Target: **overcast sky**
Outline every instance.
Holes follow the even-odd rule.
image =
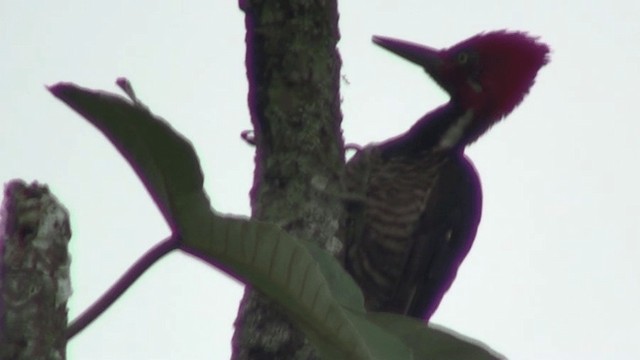
[[[479,32],[507,28],[537,35],[552,48],[551,59],[523,104],[467,151],[480,173],[485,195],[483,217],[475,244],[433,321],[480,340],[512,359],[640,359],[640,264],[640,230],[639,120],[635,108],[640,80],[640,1],[538,1],[534,2],[500,1],[473,2],[450,0],[446,2],[371,0],[340,3],[342,72],[348,81],[342,84],[345,140],[362,144],[391,137],[406,130],[418,118],[448,99],[422,71],[370,43],[371,34],[396,37],[444,48]],[[248,191],[252,182],[253,152],[238,135],[251,126],[246,105],[247,84],[244,65],[244,19],[235,1],[0,1],[0,182],[16,178],[46,183],[71,212],[73,297],[69,307],[71,319],[96,299],[139,255],[169,234],[166,224],[129,166],[98,131],[53,97],[43,87],[59,81],[72,81],[87,87],[117,91],[113,81],[120,76],[128,76],[141,100],[193,142],[202,162],[207,190],[216,209],[229,213],[249,215]],[[68,344],[69,359],[228,359],[232,328],[243,287],[216,270],[185,255],[173,254],[156,266],[103,317]]]

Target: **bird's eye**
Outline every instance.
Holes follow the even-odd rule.
[[[468,53],[465,52],[461,52],[457,54],[457,60],[458,64],[463,65],[467,63],[469,59],[469,57]]]

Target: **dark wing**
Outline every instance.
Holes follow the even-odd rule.
[[[429,194],[423,211],[410,239],[411,249],[408,251],[403,274],[393,296],[383,310],[403,313],[409,316],[428,320],[436,310],[446,292],[450,287],[462,262],[471,248],[481,216],[482,198],[480,181],[473,165],[463,154],[448,158],[439,169],[437,178]]]

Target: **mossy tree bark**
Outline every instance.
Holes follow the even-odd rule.
[[[340,59],[336,47],[339,37],[337,23],[338,17],[336,0],[240,0],[240,6],[246,17],[246,64],[249,83],[249,105],[255,133],[256,150],[254,184],[251,194],[253,218],[276,223],[296,237],[315,242],[336,254],[341,250],[337,236],[342,210],[341,200],[328,194],[337,192],[344,163],[344,150],[340,127],[341,120],[339,90]],[[313,347],[272,302],[248,285],[238,313],[233,341],[233,359],[307,359],[315,357]]]

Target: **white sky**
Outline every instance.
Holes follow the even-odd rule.
[[[482,177],[485,199],[484,213],[476,243],[433,321],[485,342],[512,359],[640,359],[640,310],[640,251],[639,240],[640,200],[638,163],[640,126],[634,108],[640,81],[640,1],[577,2],[546,0],[519,5],[517,1],[443,1],[342,1],[340,48],[349,85],[343,83],[344,134],[348,143],[378,141],[405,131],[418,117],[447,100],[422,70],[370,44],[372,34],[397,37],[439,47],[449,46],[478,32],[506,28],[537,34],[553,48],[551,63],[542,70],[531,93],[514,113],[468,150]],[[74,317],[108,287],[141,253],[169,234],[168,229],[134,173],[100,133],[44,90],[44,85],[64,81],[114,91],[117,76],[129,77],[140,99],[195,143],[206,175],[206,188],[216,208],[226,213],[249,214],[248,193],[252,180],[253,154],[238,135],[250,126],[246,103],[247,84],[244,66],[244,18],[234,1],[192,1],[183,6],[177,1],[39,1],[0,1],[0,182],[16,178],[46,182],[71,212],[74,292],[69,316]],[[69,359],[228,359],[232,327],[242,290],[238,283],[187,256],[175,254],[162,261],[117,303],[107,314],[69,344]]]

